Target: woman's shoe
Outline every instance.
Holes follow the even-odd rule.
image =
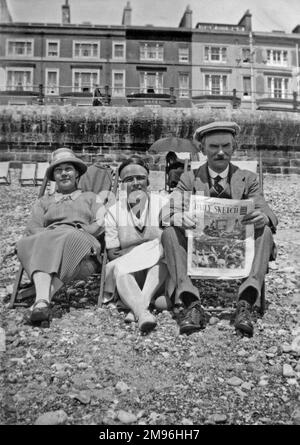
[[[156,317],[148,311],[146,311],[142,313],[138,320],[138,325],[139,329],[143,332],[146,332],[151,330],[154,329],[157,324]]]
[[[33,324],[40,323],[44,325],[42,326],[45,326],[45,322],[50,322],[51,314],[50,303],[46,300],[37,300],[33,305],[29,312],[29,321]],[[39,304],[43,302],[43,305]]]

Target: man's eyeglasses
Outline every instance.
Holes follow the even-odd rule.
[[[121,182],[131,184],[129,183],[134,183],[135,179],[138,182],[143,182],[147,180],[147,176],[143,175],[136,175],[134,176],[129,176],[123,179]]]

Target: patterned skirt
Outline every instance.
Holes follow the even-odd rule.
[[[62,226],[52,229],[46,229],[33,235],[22,238],[17,245],[17,252],[19,259],[30,279],[32,279],[32,274],[37,271],[41,271],[50,274],[55,274],[64,284],[74,278],[74,271],[83,259],[92,256],[99,258],[101,248],[100,244],[95,237],[86,232],[74,228],[70,226]]]

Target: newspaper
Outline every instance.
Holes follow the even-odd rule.
[[[254,204],[252,200],[239,200],[212,198],[197,195],[191,195],[190,212],[196,216],[197,220],[197,225],[195,229],[185,231],[188,238],[188,273],[192,278],[239,279],[249,276],[254,256],[254,224],[245,225],[241,224],[242,217],[254,209]]]

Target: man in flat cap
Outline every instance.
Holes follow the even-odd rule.
[[[273,234],[276,230],[277,219],[263,197],[256,175],[248,170],[242,170],[232,164],[231,159],[237,145],[236,136],[240,129],[236,122],[229,122],[214,122],[198,128],[194,135],[194,140],[207,158],[207,162],[194,171],[190,171],[183,173],[176,188],[170,196],[171,206],[163,208],[162,217],[162,225],[166,226],[163,231],[162,238],[168,270],[176,289],[175,300],[182,302],[185,308],[185,314],[180,324],[180,333],[190,334],[194,332],[205,328],[206,322],[205,314],[200,302],[199,292],[187,274],[187,240],[185,236],[185,230],[195,228],[195,221],[189,213],[189,202],[191,194],[199,193],[207,196],[230,199],[254,199],[255,210],[245,216],[243,220],[243,224],[254,224],[255,238],[255,253],[251,271],[249,276],[239,287],[237,307],[234,320],[235,329],[243,335],[253,336],[253,324],[251,318],[251,309],[254,304],[259,304],[264,279],[274,247]]]

